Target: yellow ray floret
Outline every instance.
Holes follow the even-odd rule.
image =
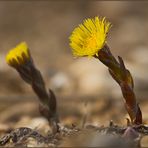
[[[111,23],[106,21],[105,17],[101,19],[102,18],[96,17],[92,19],[88,19],[84,20],[83,24],[81,24],[76,28],[75,28],[70,37],[70,46],[72,49],[72,51],[73,55],[77,57],[82,56],[87,56],[92,57],[90,56],[98,55],[98,51],[103,47],[106,42],[107,33],[111,27]]]
[[[16,48],[11,49],[7,55],[6,56],[6,60],[7,64],[9,64],[11,66],[18,66],[24,64],[25,62],[30,60],[29,50],[27,45],[26,42],[22,42],[15,47]]]

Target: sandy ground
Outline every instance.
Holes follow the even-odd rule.
[[[130,70],[133,76],[135,84],[135,92],[143,114],[143,124],[148,125],[148,90],[148,79],[147,75],[148,71],[147,67],[148,63],[148,44],[147,39],[148,27],[148,2],[116,2],[91,2],[87,1],[75,2],[58,1],[54,2],[43,2],[23,1],[21,2],[0,2],[0,17],[2,21],[0,23],[0,44],[1,48],[0,53],[0,133],[1,137],[8,133],[12,132],[16,129],[22,127],[27,127],[33,129],[43,135],[48,139],[51,139],[46,135],[50,135],[50,128],[47,121],[39,114],[38,107],[38,100],[30,86],[23,82],[15,70],[9,67],[5,61],[5,56],[9,49],[10,49],[20,42],[25,41],[28,43],[32,56],[37,66],[40,70],[46,83],[47,88],[51,88],[55,93],[57,97],[58,109],[62,126],[68,126],[67,130],[62,128],[59,138],[52,137],[51,140],[46,143],[44,138],[33,141],[30,145],[37,146],[38,140],[44,141],[41,146],[53,146],[62,144],[60,139],[69,132],[71,133],[85,130],[83,135],[89,135],[88,131],[93,139],[100,138],[100,135],[89,131],[83,129],[83,122],[93,125],[93,131],[102,131],[98,127],[104,126],[108,128],[111,120],[120,127],[126,127],[128,115],[124,107],[124,101],[122,97],[121,92],[118,86],[109,75],[107,69],[99,62],[94,59],[90,59],[84,58],[75,60],[72,56],[68,38],[75,26],[82,22],[83,19],[96,16],[106,16],[108,20],[112,22],[113,26],[108,37],[108,44],[115,56],[119,55],[123,57],[126,65]],[[147,135],[141,141],[142,146],[148,146],[147,139]],[[77,142],[71,141],[63,145],[72,145]],[[15,139],[17,142],[8,143],[11,145],[23,142]],[[120,135],[124,135],[125,129],[122,129]],[[90,137],[83,136],[86,142],[88,137],[91,141]],[[138,138],[141,136],[137,128]],[[144,131],[142,136],[147,134]],[[37,138],[39,135],[36,132]]]

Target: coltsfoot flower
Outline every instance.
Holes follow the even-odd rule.
[[[33,61],[33,59],[29,51],[29,49],[26,43],[24,42],[22,42],[15,47],[16,48],[11,49],[7,55],[6,56],[6,62],[16,70],[19,74],[22,79],[31,86],[33,90],[39,98],[40,102],[39,106],[40,112],[44,117],[48,119],[49,122],[54,133],[59,131],[59,119],[56,106],[57,106],[56,98],[52,90],[49,90],[49,92],[46,90],[45,83],[42,76],[40,72],[36,67]]]
[[[6,60],[7,64],[14,67],[25,64],[26,62],[30,60],[30,56],[28,47],[26,43],[27,42],[22,42],[15,47],[16,48],[11,49],[7,55],[6,56]]]
[[[105,46],[107,34],[109,30],[111,27],[111,23],[107,21],[106,21],[105,17],[101,19],[102,18],[96,17],[95,18],[89,19],[84,20],[83,24],[81,24],[76,28],[74,30],[72,33],[72,34],[69,39],[70,39],[70,45],[72,49],[72,52],[75,57],[79,57],[86,56],[91,57],[95,55],[98,55],[98,51],[103,48],[104,44]]]

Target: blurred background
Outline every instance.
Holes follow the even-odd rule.
[[[0,8],[0,78],[0,131],[12,127],[28,126],[31,127],[42,127],[46,122],[40,115],[38,111],[38,101],[36,96],[29,85],[26,84],[19,76],[17,72],[6,64],[5,60],[5,56],[8,51],[22,41],[26,41],[29,47],[35,63],[43,75],[47,88],[51,88],[55,93],[57,97],[59,114],[63,123],[66,124],[70,124],[74,123],[80,125],[83,121],[83,119],[87,117],[86,122],[101,125],[107,125],[111,119],[116,123],[125,125],[128,116],[124,107],[124,101],[119,87],[110,76],[106,67],[101,63],[95,59],[79,58],[77,59],[73,58],[69,44],[69,37],[74,28],[86,18],[98,16],[104,16],[112,23],[112,27],[109,33],[107,41],[112,53],[117,57],[119,54],[124,60],[125,64],[132,74],[135,82],[135,92],[143,113],[144,123],[148,123],[148,100],[148,67],[148,9],[148,2],[144,1],[122,1],[81,1],[77,2],[71,1],[15,1],[6,1],[8,2],[0,1]]]

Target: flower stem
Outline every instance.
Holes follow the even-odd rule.
[[[38,97],[40,101],[39,108],[40,113],[48,120],[53,132],[54,133],[58,132],[59,128],[58,122],[59,124],[59,118],[57,112],[57,105],[56,98],[52,90],[47,91],[45,87],[45,85],[44,81],[40,72],[35,66],[32,59],[29,62],[24,65],[21,65],[15,69],[19,72],[19,73],[22,79],[26,82],[31,85],[33,90],[36,94]]]
[[[139,106],[136,100],[136,97],[134,91],[134,85],[132,76],[128,69],[126,69],[126,68],[123,61],[121,57],[118,57],[119,63],[112,54],[108,46],[106,45],[105,44],[104,48],[99,51],[98,56],[93,56],[98,59],[102,62],[102,63],[108,67],[109,72],[112,77],[119,85],[121,89],[123,96],[125,100],[125,106],[128,113],[130,117],[132,125],[133,124],[142,124],[142,114]]]

